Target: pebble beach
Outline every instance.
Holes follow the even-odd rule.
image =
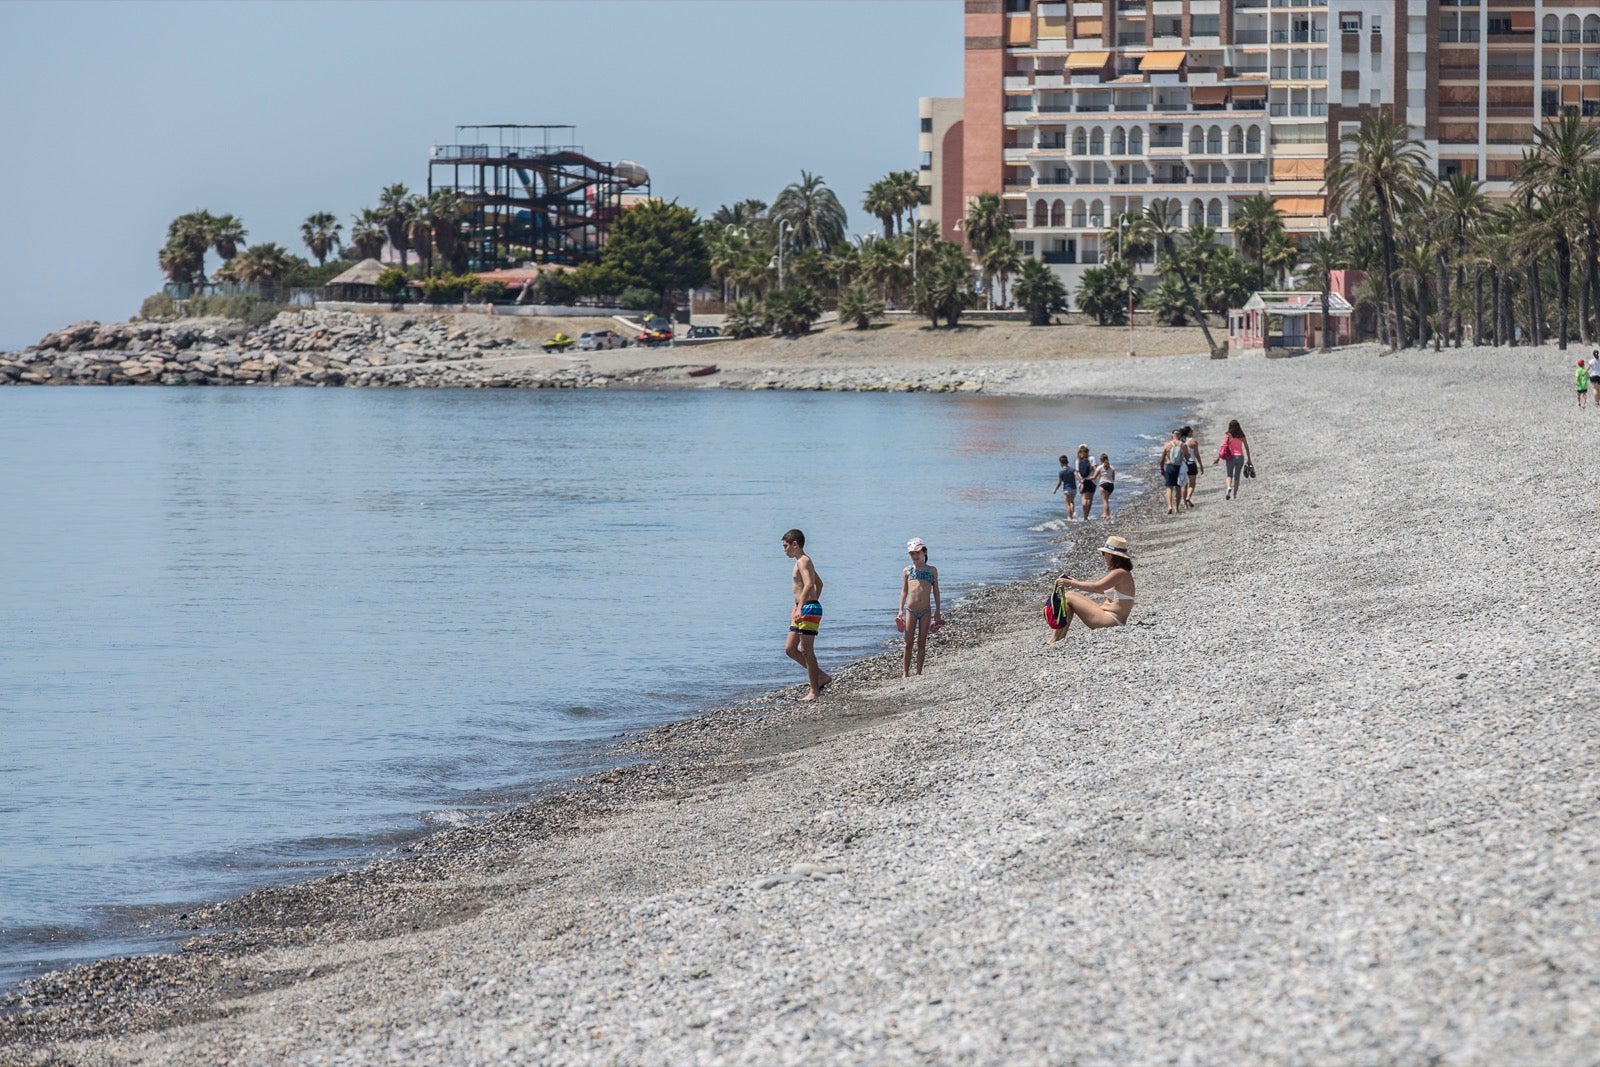
[[[1574,406],[1571,352],[1518,348],[1384,354],[1361,346],[1295,358],[1011,360],[982,380],[988,393],[1192,398],[1209,458],[1228,418],[1244,422],[1260,476],[1226,502],[1219,471],[1202,476],[1194,511],[1169,518],[1150,493],[1112,519],[1070,527],[1072,574],[1097,575],[1096,539],[1118,532],[1131,542],[1139,591],[1131,625],[1044,644],[1044,577],[973,593],[930,644],[926,675],[902,682],[898,650],[835,670],[823,628],[818,655],[837,680],[817,706],[801,704],[802,685],[626,741],[627,765],[492,820],[420,842],[367,869],[302,886],[271,889],[185,917],[197,939],[177,956],[99,963],[25,985],[0,1016],[0,1062],[112,1064],[1495,1063],[1595,1063],[1600,1042],[1600,668],[1596,639],[1599,411]]]

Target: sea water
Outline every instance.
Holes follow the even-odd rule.
[[[827,667],[882,649],[891,638],[907,538],[926,538],[948,603],[966,589],[1027,574],[1061,552],[1062,500],[1049,494],[1058,456],[1083,442],[1114,457],[1121,502],[1140,486],[1175,404],[899,394],[18,388],[0,391],[0,625],[9,652],[0,679],[0,983],[79,959],[165,947],[160,934],[140,933],[163,910],[357,862],[399,838],[465,820],[528,791],[607,764],[606,740],[757,691],[803,682],[803,672],[782,654],[792,600],[781,534],[799,526],[826,586],[818,659]],[[1115,524],[1074,527],[1098,538]]]

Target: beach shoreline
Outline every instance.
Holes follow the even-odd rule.
[[[439,863],[402,891],[380,871],[351,938],[239,946],[193,974],[146,976],[181,1012],[162,1016],[158,997],[137,997],[95,1037],[53,1033],[39,1012],[29,1033],[8,1018],[5,1050],[85,1062],[759,1062],[1066,1059],[1587,1061],[1599,1023],[1596,810],[1600,667],[1567,643],[1588,616],[1563,583],[1595,507],[1587,486],[1557,483],[1513,509],[1464,511],[1484,490],[1583,455],[1600,415],[1573,412],[1566,355],[1552,349],[1379,355],[1366,347],[1292,360],[1174,358],[1160,363],[1163,394],[1192,394],[1208,428],[1237,415],[1250,431],[1261,476],[1229,503],[1209,472],[1195,513],[1107,523],[1132,541],[1140,592],[1132,626],[1044,648],[1036,582],[980,590],[931,650],[927,676],[904,683],[872,660],[848,668],[816,709],[783,694],[653,731],[654,761],[587,784],[595,808],[567,833],[558,807],[528,820],[527,835],[475,867]],[[1109,359],[1021,368],[1007,388],[1025,395],[1142,395],[1152,366]],[[1460,425],[1473,433],[1470,464],[1445,440]],[[84,1006],[96,995],[92,967],[76,977]],[[1350,456],[1368,460],[1333,502]],[[412,922],[431,891],[439,924]]]

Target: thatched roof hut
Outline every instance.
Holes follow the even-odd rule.
[[[326,289],[330,299],[361,300],[376,300],[381,297],[377,289],[377,278],[391,267],[373,258],[366,258],[326,283]]]

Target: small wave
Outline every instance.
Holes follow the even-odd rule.
[[[1030,532],[1058,532],[1068,528],[1068,522],[1063,518],[1059,518],[1049,520],[1037,525],[1029,527]]]
[[[451,828],[468,825],[480,817],[479,813],[460,809],[427,810],[421,813],[420,820],[426,827]]]

